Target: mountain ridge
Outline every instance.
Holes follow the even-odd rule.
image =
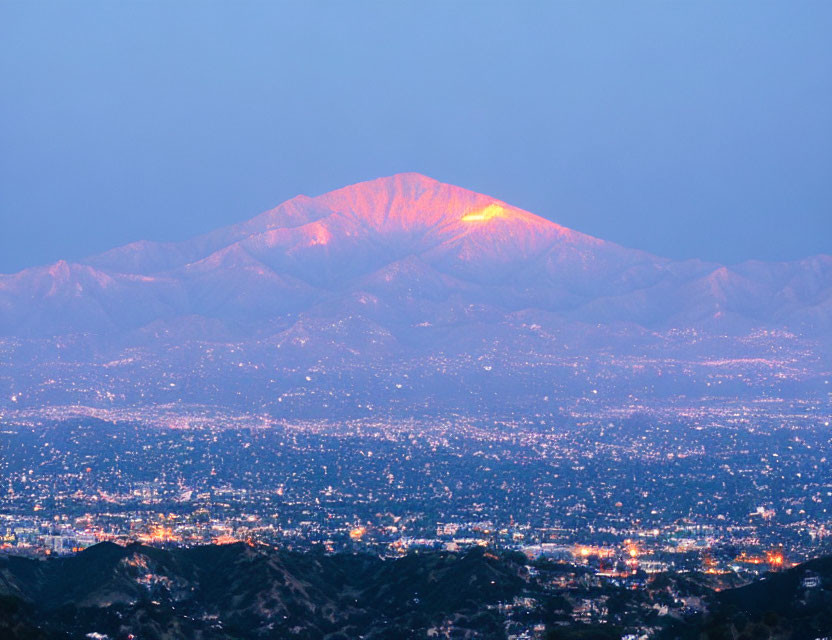
[[[443,627],[462,637],[504,638],[509,621],[531,621],[549,627],[545,638],[622,638],[624,626],[634,629],[652,625],[655,638],[722,637],[818,638],[832,630],[832,557],[820,557],[780,572],[770,572],[746,585],[728,586],[738,580],[696,572],[668,571],[630,576],[631,584],[616,584],[621,578],[597,583],[587,580],[593,571],[585,566],[544,560],[532,561],[517,552],[475,548],[463,553],[423,551],[389,559],[364,553],[300,552],[237,541],[233,544],[159,548],[135,544],[99,543],[73,556],[42,559],[0,555],[0,635],[24,638],[124,637],[217,639],[297,636],[312,639],[432,637]],[[618,607],[605,626],[592,626],[575,622],[574,606],[600,595]],[[657,620],[656,609],[670,605],[669,614]],[[528,607],[494,606],[526,600]],[[699,610],[683,608],[685,601],[695,605]]]
[[[748,262],[730,267],[698,260],[675,261],[587,236],[490,197],[411,173],[361,183],[315,197],[299,196],[253,218],[180,243],[133,243],[78,262],[59,262],[0,277],[0,384],[7,398],[75,398],[73,366],[85,372],[93,391],[108,388],[106,398],[134,397],[139,384],[141,398],[170,398],[171,393],[158,377],[170,371],[201,372],[186,395],[194,402],[228,384],[230,367],[256,363],[256,377],[234,398],[261,395],[268,404],[278,373],[327,366],[350,372],[336,384],[351,398],[352,375],[384,359],[393,373],[404,366],[434,391],[442,386],[427,364],[455,359],[454,367],[468,367],[457,383],[475,396],[483,375],[496,376],[479,363],[498,359],[506,365],[504,375],[532,376],[527,386],[542,384],[533,377],[535,366],[583,356],[593,367],[610,366],[611,354],[651,354],[675,367],[679,359],[761,361],[779,356],[785,344],[791,354],[765,376],[775,386],[783,375],[811,380],[828,375],[832,338],[832,256],[817,256],[789,263]],[[619,394],[632,384],[619,377]],[[53,394],[54,384],[64,385],[66,393]],[[123,362],[124,366],[103,369],[107,362]],[[686,372],[694,385],[703,377]]]
[[[224,321],[230,318],[257,323],[258,315],[303,313],[334,293],[349,294],[367,286],[389,290],[400,280],[393,304],[420,285],[422,295],[437,298],[423,287],[431,281],[445,294],[473,295],[513,310],[538,306],[589,322],[633,322],[648,327],[686,325],[733,315],[750,327],[768,316],[772,325],[828,328],[832,314],[832,256],[819,256],[789,263],[748,262],[731,267],[695,260],[677,262],[576,232],[496,199],[410,172],[360,183],[314,197],[300,195],[246,221],[177,243],[134,242],[71,264],[65,261],[0,277],[0,335],[56,335],[78,331],[113,332],[136,329],[151,322],[196,314]],[[134,299],[142,308],[123,313]]]
[[[219,229],[179,243],[135,242],[78,261],[104,269],[127,273],[143,271],[130,264],[129,256],[138,252],[179,251],[181,260],[193,262],[239,242],[279,242],[282,235],[297,235],[313,244],[327,244],[331,226],[341,226],[346,235],[351,236],[359,231],[383,233],[441,233],[447,230],[459,237],[466,232],[458,223],[468,217],[468,223],[510,216],[534,225],[536,229],[573,238],[602,242],[490,197],[437,181],[420,174],[408,173],[373,180],[352,185],[314,197],[302,195],[293,198],[244,222]],[[156,272],[162,269],[144,267],[145,271]],[[436,198],[443,199],[441,206],[437,206]],[[491,208],[485,215],[478,211]]]

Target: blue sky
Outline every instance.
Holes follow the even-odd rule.
[[[286,2],[6,2],[0,13],[0,272],[86,255],[138,239],[175,240],[248,218],[298,193],[314,195],[358,181],[411,170],[492,195],[576,229],[626,245],[677,258],[697,257],[731,263],[751,258],[780,261],[832,250],[832,2]]]

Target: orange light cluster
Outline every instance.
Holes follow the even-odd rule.
[[[762,564],[766,561],[765,558],[761,556],[749,555],[745,552],[743,552],[735,558],[735,562],[739,562],[747,564],[757,565]]]
[[[161,526],[157,526],[152,528],[150,532],[146,534],[140,534],[137,538],[139,542],[148,543],[170,542],[179,541],[180,537],[174,534],[171,528]]]
[[[747,564],[756,565],[768,564],[773,568],[783,568],[787,563],[784,554],[779,550],[771,550],[766,552],[764,556],[760,555],[750,555],[744,552],[735,558],[735,562],[739,562]]]
[[[775,568],[780,568],[785,564],[785,560],[783,554],[778,551],[770,551],[766,553],[766,560],[768,564]]]
[[[613,550],[608,548],[585,545],[578,545],[573,551],[573,556],[579,556],[583,558],[588,558],[594,556],[600,558],[608,558],[613,556]]]

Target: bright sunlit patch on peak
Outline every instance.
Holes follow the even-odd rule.
[[[507,209],[495,203],[492,203],[483,208],[467,214],[460,219],[465,222],[486,221],[496,217],[505,217],[509,213]]]

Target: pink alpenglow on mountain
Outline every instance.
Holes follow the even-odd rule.
[[[178,243],[136,242],[72,264],[62,262],[0,277],[0,335],[33,338],[82,334],[103,339],[121,335],[143,340],[168,332],[201,341],[205,330],[224,339],[263,339],[306,326],[350,321],[374,327],[396,339],[418,328],[501,322],[522,313],[539,313],[554,323],[636,327],[649,331],[696,330],[736,333],[762,328],[821,334],[832,327],[832,257],[819,256],[792,263],[764,264],[751,261],[731,268],[694,260],[676,262],[619,246],[569,229],[496,199],[410,172],[357,184],[315,197],[298,196],[245,222]]]

